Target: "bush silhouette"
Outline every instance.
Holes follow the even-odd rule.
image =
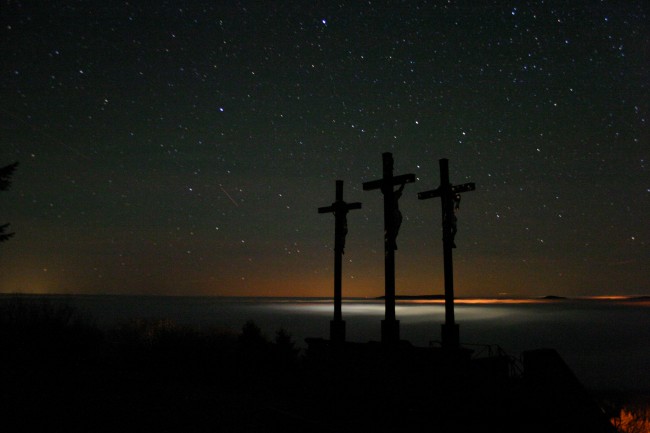
[[[99,348],[103,343],[103,336],[100,330],[85,316],[72,306],[61,303],[56,303],[46,300],[36,300],[20,297],[11,297],[0,302],[0,344],[6,362],[24,363],[29,365],[46,360],[48,364],[56,364],[68,362],[78,363],[84,358],[91,356],[97,356]]]

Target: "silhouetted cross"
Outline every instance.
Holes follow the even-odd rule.
[[[342,255],[344,254],[345,240],[347,233],[347,211],[361,208],[361,203],[357,202],[348,204],[343,199],[343,180],[337,180],[335,201],[331,206],[318,208],[318,213],[334,213],[335,219],[335,237],[334,250],[335,254],[334,273],[334,318],[330,323],[330,340],[334,342],[341,342],[345,341],[345,323],[342,319]]]
[[[437,189],[418,193],[418,198],[422,200],[437,197],[441,197],[442,210],[443,249],[444,265],[445,297],[445,322],[442,326],[442,341],[443,347],[455,348],[459,346],[459,326],[455,323],[454,308],[453,270],[452,253],[452,248],[455,248],[454,238],[456,233],[456,220],[455,211],[460,200],[460,193],[467,192],[475,190],[475,183],[469,183],[458,185],[451,185],[449,178],[448,159],[440,159],[440,185]]]
[[[415,182],[415,174],[408,174],[393,176],[393,169],[394,161],[391,153],[387,152],[382,154],[383,162],[383,179],[363,183],[363,191],[380,189],[384,196],[385,277],[385,318],[382,322],[382,342],[391,343],[399,341],[399,322],[395,318],[395,269],[394,252],[397,248],[396,239],[401,221],[401,213],[399,212],[398,201],[402,193],[405,184]],[[393,190],[396,185],[400,186],[398,191]]]

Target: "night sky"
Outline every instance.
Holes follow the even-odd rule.
[[[439,158],[449,158],[452,183],[476,182],[477,190],[462,195],[454,256],[457,296],[621,295],[650,293],[650,136],[649,132],[650,38],[647,1],[501,2],[441,2],[89,1],[26,2],[3,0],[0,5],[0,167],[19,160],[11,189],[0,193],[0,225],[9,222],[16,236],[0,245],[0,292],[268,296],[329,296],[332,292],[334,216],[316,212],[334,201],[335,179],[345,180],[345,201],[363,203],[363,209],[351,211],[343,270],[343,296],[383,295],[383,205],[380,191],[362,191],[362,183],[381,178],[382,151],[394,153],[396,174],[415,173],[418,182],[406,185],[400,205],[404,217],[396,254],[397,294],[443,293],[440,200],[417,201],[417,193],[439,186]]]

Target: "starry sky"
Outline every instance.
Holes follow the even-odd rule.
[[[562,296],[650,294],[649,51],[648,3],[644,1],[336,1],[62,1],[35,2],[4,0],[0,4],[0,166],[20,161],[11,189],[0,193],[0,223],[9,222],[16,236],[0,245],[0,292],[258,296],[328,296],[332,295],[334,216],[316,212],[334,201],[336,179],[344,180],[344,200],[363,203],[363,209],[350,211],[343,271],[344,297],[383,295],[383,205],[380,191],[362,191],[362,183],[381,178],[382,152],[393,152],[396,174],[415,173],[417,182],[406,185],[400,204],[404,219],[397,242],[397,294],[443,293],[440,200],[419,201],[416,194],[439,186],[439,158],[449,158],[452,183],[476,182],[476,191],[465,193],[460,206],[454,260],[457,296]]]

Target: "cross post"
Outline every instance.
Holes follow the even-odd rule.
[[[394,161],[391,153],[386,152],[382,154],[383,164],[383,177],[378,180],[363,183],[363,191],[380,189],[384,197],[384,223],[385,271],[385,318],[381,323],[381,336],[382,342],[391,344],[399,341],[399,322],[395,316],[395,262],[394,253],[397,248],[396,239],[401,221],[401,214],[398,207],[398,202],[405,184],[415,182],[415,174],[408,174],[393,176],[393,169]],[[397,185],[401,186],[397,192],[393,188]]]
[[[348,204],[343,199],[343,180],[336,180],[336,190],[335,201],[331,206],[318,208],[318,213],[334,213],[335,219],[334,265],[334,317],[330,324],[330,340],[334,343],[343,343],[345,340],[345,322],[342,318],[342,255],[344,254],[345,240],[347,232],[347,214],[349,210],[357,209],[361,209],[361,203],[357,202]]]
[[[455,248],[454,238],[456,233],[456,221],[455,210],[460,199],[460,193],[467,192],[475,190],[475,183],[468,183],[460,185],[450,185],[449,176],[448,159],[440,159],[440,186],[436,189],[418,193],[418,199],[422,200],[437,197],[441,197],[442,212],[443,249],[445,296],[445,322],[442,326],[442,345],[446,348],[459,348],[459,325],[455,323],[454,308],[454,294],[452,248]]]

